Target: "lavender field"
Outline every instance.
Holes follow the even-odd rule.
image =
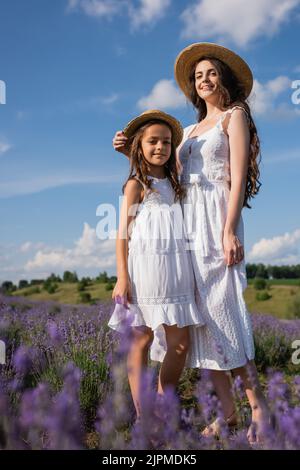
[[[232,434],[225,425],[219,439],[201,437],[200,433],[204,426],[220,413],[220,406],[214,394],[206,371],[186,370],[180,382],[177,396],[167,392],[166,397],[156,397],[155,390],[157,366],[154,362],[144,380],[143,406],[144,414],[141,422],[136,423],[125,372],[124,356],[127,346],[106,326],[112,307],[111,303],[101,303],[91,306],[31,302],[24,298],[1,296],[0,301],[0,338],[6,345],[6,363],[0,366],[0,449],[250,449],[246,436],[250,412],[239,377],[232,383],[240,418],[238,429]],[[300,365],[292,363],[292,342],[300,337],[300,320],[282,321],[266,315],[252,314],[255,337],[256,362],[272,414],[271,424],[266,423],[263,441],[258,448],[271,449],[300,449]]]

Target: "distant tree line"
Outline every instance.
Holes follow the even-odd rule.
[[[15,284],[11,281],[5,281],[1,284],[0,291],[3,293],[10,294],[19,289],[34,288],[37,293],[40,286],[44,289],[49,293],[54,293],[57,289],[59,283],[78,283],[78,290],[80,291],[85,289],[85,287],[93,283],[100,283],[107,284],[108,290],[112,289],[117,280],[117,276],[108,276],[107,271],[101,272],[94,279],[89,277],[83,277],[79,279],[75,271],[65,271],[61,277],[52,273],[48,278],[44,279],[33,279],[29,281],[25,279],[20,280],[18,284]]]
[[[54,293],[58,287],[58,283],[78,283],[78,291],[83,291],[89,285],[93,283],[101,283],[106,284],[107,290],[111,290],[118,279],[116,276],[108,276],[106,271],[98,273],[100,274],[94,278],[86,277],[79,279],[76,271],[65,271],[61,277],[53,273],[46,279],[33,279],[30,281],[23,279],[16,285],[11,281],[4,281],[2,284],[0,289],[2,293],[8,293],[10,294],[19,289],[34,287],[37,289],[41,286],[49,293]],[[300,264],[296,265],[289,265],[279,266],[265,265],[261,263],[257,264],[248,264],[246,266],[247,279],[259,278],[264,279],[300,279]]]
[[[247,278],[250,279],[256,278],[271,279],[300,279],[300,264],[296,265],[285,265],[281,266],[271,265],[265,265],[261,263],[259,264],[247,264],[246,266]]]

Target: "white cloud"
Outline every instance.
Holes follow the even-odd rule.
[[[184,10],[181,16],[184,25],[182,36],[189,39],[202,40],[207,40],[211,38],[215,41],[220,42],[230,41],[239,46],[245,46],[251,41],[261,36],[272,36],[277,33],[282,25],[290,20],[296,8],[300,4],[300,0],[253,0],[248,2],[239,0],[198,0]]]
[[[89,16],[100,18],[111,18],[122,13],[126,10],[128,14],[132,28],[137,29],[145,25],[152,26],[164,16],[166,11],[172,0],[138,0],[138,6],[135,6],[135,2],[132,0],[68,0],[67,12],[80,11]]]
[[[186,100],[184,96],[175,85],[173,80],[162,79],[155,84],[148,96],[143,97],[138,101],[137,106],[143,110],[149,108],[153,108],[163,109],[167,108],[174,109],[182,107],[186,105]]]
[[[102,103],[106,105],[109,105],[114,103],[119,99],[119,95],[115,93],[112,93],[112,94],[106,97],[102,98]]]
[[[35,193],[48,189],[74,184],[90,184],[118,182],[122,182],[122,175],[84,175],[82,174],[78,175],[70,174],[49,175],[47,176],[43,175],[21,180],[15,180],[0,182],[0,198],[4,198]]]
[[[136,29],[144,25],[152,25],[159,20],[164,16],[166,11],[170,4],[170,0],[140,0],[140,5],[138,8],[134,8],[131,3],[129,6],[129,14],[133,28]]]
[[[35,249],[40,249],[45,247],[47,246],[43,243],[42,242],[34,243],[30,241],[26,241],[28,242],[24,242],[19,248],[19,251],[22,253],[27,253]]]
[[[0,156],[2,155],[9,150],[10,150],[11,146],[11,145],[6,142],[2,141],[0,141]]]
[[[68,0],[67,11],[71,12],[74,11],[79,11],[79,10],[83,11],[86,15],[96,17],[111,17],[119,13],[123,7],[127,3],[122,0]]]
[[[94,228],[90,227],[85,221],[82,234],[80,238],[74,242],[74,246],[70,248],[59,248],[45,247],[37,251],[32,259],[25,264],[24,269],[27,272],[32,272],[36,273],[54,270],[57,272],[61,272],[65,270],[74,270],[95,269],[99,271],[106,269],[115,267],[115,239],[102,241],[98,239]]]
[[[274,237],[270,239],[262,238],[259,242],[255,243],[247,256],[247,262],[258,262],[274,264],[280,264],[299,263],[300,261],[299,251],[300,239],[300,229],[298,229],[293,232]]]
[[[276,104],[276,100],[284,93],[288,91],[292,94],[291,83],[293,82],[286,76],[279,76],[263,84],[256,79],[254,80],[253,89],[250,95],[249,100],[252,109],[256,114],[261,115],[270,114],[273,118],[275,114],[281,116],[285,114],[295,116],[295,109],[286,105],[286,103]]]

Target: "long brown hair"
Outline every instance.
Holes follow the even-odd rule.
[[[244,88],[235,75],[229,66],[217,58],[206,56],[197,61],[192,68],[190,76],[191,90],[190,96],[192,102],[198,113],[198,122],[204,119],[207,113],[206,103],[197,93],[195,86],[195,70],[198,63],[203,60],[207,60],[211,62],[217,70],[219,77],[220,105],[222,109],[227,110],[237,105],[243,107],[246,113],[248,120],[250,134],[249,157],[245,193],[243,206],[250,208],[249,202],[259,191],[261,184],[259,180],[260,175],[259,164],[261,159],[260,142],[255,124],[253,120],[249,106],[247,102]]]
[[[130,147],[130,170],[129,175],[123,187],[123,192],[128,181],[136,176],[150,191],[152,188],[151,179],[147,178],[147,162],[143,154],[141,142],[143,136],[146,129],[152,125],[157,124],[162,124],[168,127],[172,133],[171,127],[165,121],[153,119],[148,121],[148,122],[139,128],[131,138],[128,143]],[[171,144],[171,153],[169,159],[164,165],[166,176],[169,180],[175,192],[175,200],[183,199],[185,195],[185,191],[180,183],[176,163],[176,149],[172,137]]]

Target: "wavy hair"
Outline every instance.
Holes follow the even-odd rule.
[[[190,98],[198,113],[198,122],[204,119],[207,113],[206,103],[197,93],[195,86],[195,70],[198,63],[203,60],[208,60],[213,64],[218,73],[219,78],[220,106],[223,110],[227,110],[237,105],[243,107],[246,113],[248,120],[250,136],[249,155],[246,185],[243,206],[250,208],[249,202],[259,191],[261,184],[259,180],[260,175],[259,164],[261,160],[260,142],[255,124],[253,120],[249,106],[247,102],[244,88],[235,75],[229,66],[219,59],[209,56],[205,56],[196,62],[191,69],[190,78],[189,76],[191,88]]]
[[[172,133],[171,127],[165,121],[153,119],[148,121],[148,122],[139,128],[129,140],[128,144],[130,149],[130,170],[129,175],[123,187],[123,192],[128,181],[136,176],[149,190],[152,190],[151,180],[147,176],[147,162],[143,154],[141,142],[145,130],[152,125],[157,124],[162,124],[168,127]],[[171,144],[171,154],[168,160],[164,165],[166,176],[169,180],[175,192],[175,200],[179,200],[183,199],[185,195],[185,191],[179,180],[176,158],[176,149],[172,137]]]

